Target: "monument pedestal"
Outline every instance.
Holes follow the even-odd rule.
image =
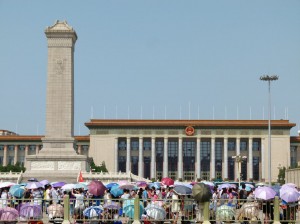
[[[26,157],[26,171],[23,176],[23,181],[26,181],[26,178],[36,177],[39,180],[43,180],[45,179],[51,182],[58,181],[62,181],[70,183],[74,183],[77,182],[77,178],[80,171],[89,171],[90,165],[89,167],[89,162],[87,156],[81,155],[77,155],[74,151],[75,155],[56,155],[51,153],[50,151],[50,155],[42,155],[48,153],[41,153],[37,155],[31,155]],[[39,152],[46,151],[48,150],[43,149]]]

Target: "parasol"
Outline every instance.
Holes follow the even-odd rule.
[[[166,212],[164,208],[155,204],[152,204],[148,205],[145,209],[146,212],[149,217],[154,219],[157,220],[164,220],[166,216]]]
[[[103,196],[106,189],[105,185],[100,181],[94,180],[90,182],[88,186],[88,192],[94,195],[95,196]]]
[[[202,183],[197,183],[199,184],[195,184],[192,189],[192,196],[196,201],[201,202],[207,202],[212,198],[212,194],[209,186]]]

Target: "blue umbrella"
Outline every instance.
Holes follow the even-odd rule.
[[[102,213],[103,209],[103,207],[101,206],[91,206],[87,208],[83,211],[83,215],[89,218],[95,217],[99,217],[100,213]]]
[[[24,194],[25,190],[25,187],[21,185],[15,185],[11,187],[9,191],[11,195],[18,198],[22,198]]]
[[[107,184],[106,187],[108,189],[110,189],[114,186],[119,186],[119,184],[114,182]]]
[[[149,183],[148,186],[150,188],[155,187],[153,188],[157,189],[161,187],[161,184],[158,182],[153,182],[155,183]]]
[[[124,193],[123,189],[121,189],[117,186],[113,186],[110,191],[110,192],[114,197],[118,197],[124,194]]]
[[[245,188],[246,191],[251,191],[252,190],[251,187],[246,185]],[[242,186],[240,186],[239,189],[242,190]]]
[[[125,200],[123,204],[123,213],[128,217],[132,219],[134,218],[134,199],[127,199],[129,200]],[[144,212],[144,208],[142,202],[140,202],[140,208],[139,217],[141,217]]]

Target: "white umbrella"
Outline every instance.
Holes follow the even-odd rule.
[[[12,185],[16,185],[16,183],[10,182],[0,182],[0,188],[4,188],[14,186]]]
[[[63,190],[71,190],[75,188],[75,184],[67,184],[63,186],[60,188]]]
[[[26,187],[27,189],[31,189],[44,188],[44,185],[40,184],[42,183],[36,182],[31,182],[27,183]]]

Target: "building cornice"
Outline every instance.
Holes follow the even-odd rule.
[[[85,123],[85,124],[89,129],[93,128],[118,127],[125,127],[129,128],[136,127],[146,128],[159,127],[186,127],[188,126],[204,128],[219,128],[217,127],[224,128],[268,128],[268,120],[120,120],[114,119],[110,120],[96,119],[91,119],[90,121]],[[291,123],[287,120],[272,120],[270,125],[274,128],[279,128],[290,129],[296,125],[295,123]]]

